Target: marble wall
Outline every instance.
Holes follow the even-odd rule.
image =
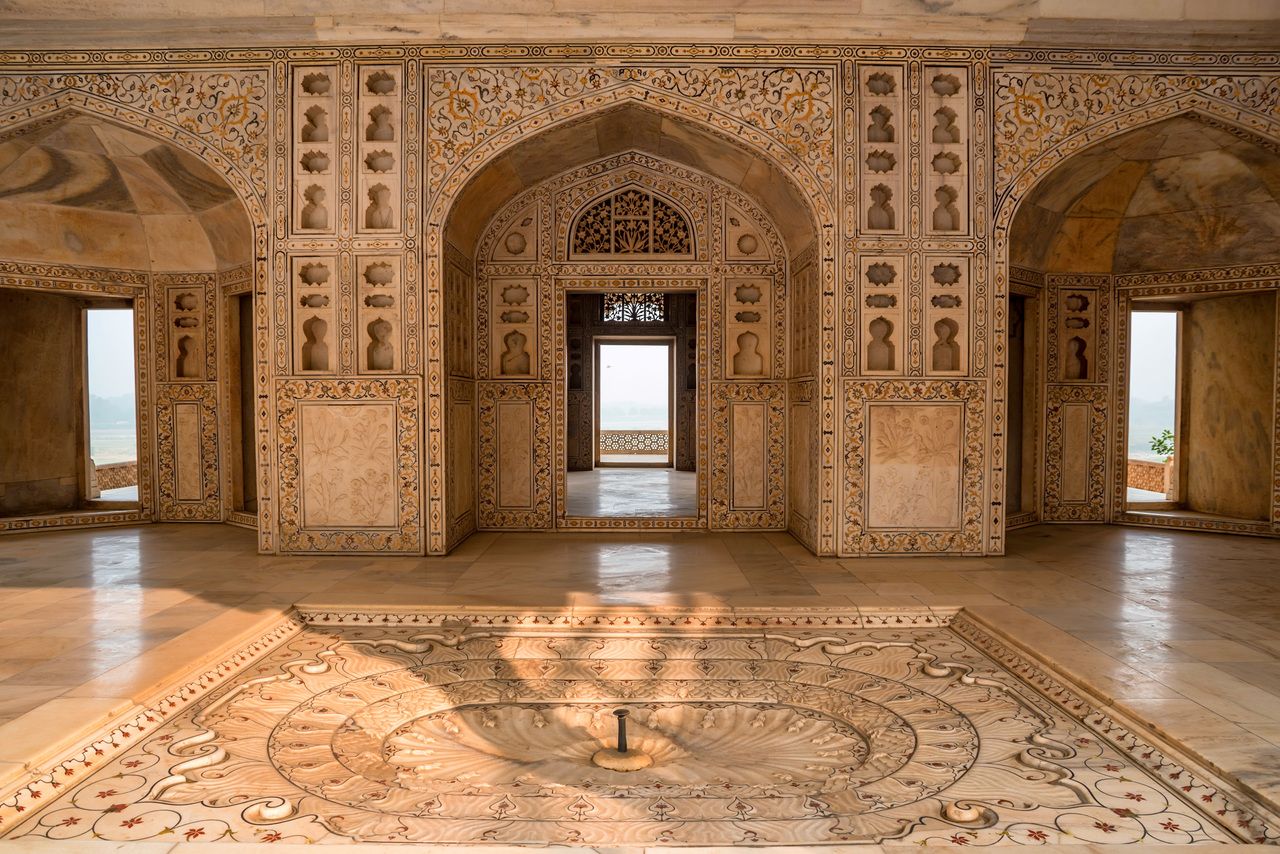
[[[0,471],[0,515],[11,516],[76,508],[86,495],[86,449],[79,431],[85,417],[83,352],[81,340],[83,301],[53,295],[0,288],[0,364],[11,367],[0,375]],[[18,366],[36,366],[37,370],[13,369]]]
[[[0,58],[0,216],[14,225],[0,261],[91,264],[103,235],[145,273],[156,463],[147,517],[220,520],[242,510],[229,471],[244,435],[231,404],[226,270],[244,270],[235,287],[254,294],[252,368],[259,544],[264,551],[446,552],[478,528],[575,528],[561,511],[567,392],[563,295],[573,290],[698,292],[700,516],[689,527],[788,529],[818,554],[1000,553],[1009,521],[1131,521],[1116,493],[1128,301],[1153,289],[1275,287],[1279,127],[1274,52],[1075,52],[998,46],[814,45],[403,45],[250,50],[213,59],[199,52],[135,53],[86,70],[66,55]],[[1020,442],[1021,506],[1006,507],[1009,384],[1008,296],[1014,279],[1039,299],[1033,348],[1024,351]],[[1273,490],[1251,533],[1280,531],[1280,499]],[[645,217],[613,216],[628,191],[648,199]]]
[[[1184,381],[1185,399],[1181,441],[1182,468],[1180,477],[1188,509],[1239,519],[1267,521],[1271,507],[1272,480],[1270,476],[1274,436],[1275,345],[1277,292],[1273,291],[1200,300],[1188,304],[1184,314]]]

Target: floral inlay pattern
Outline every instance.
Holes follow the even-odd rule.
[[[267,184],[268,144],[268,86],[266,70],[181,71],[143,71],[123,73],[65,73],[0,76],[0,108],[13,108],[69,89],[153,115],[174,124],[216,149],[249,179],[259,196],[265,196]]]
[[[657,845],[805,844],[890,841],[921,844],[1156,843],[1227,842],[1273,838],[1274,829],[1171,758],[1142,744],[1041,670],[962,617],[907,610],[893,613],[592,615],[434,614],[305,614],[306,626],[229,680],[119,747],[92,774],[18,818],[10,837],[320,842],[527,843]],[[651,768],[630,774],[597,768],[589,757],[613,741],[615,708],[631,710],[633,745],[654,757]]]
[[[829,193],[834,184],[835,137],[833,72],[825,68],[759,68],[736,66],[667,68],[580,66],[530,66],[510,68],[431,69],[428,76],[428,158],[438,176],[451,164],[459,162],[494,132],[562,103],[599,96],[612,90],[631,86],[702,105],[760,131],[807,166]]]

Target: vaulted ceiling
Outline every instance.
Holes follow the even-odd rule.
[[[195,156],[156,139],[96,117],[73,114],[62,121],[0,142],[0,254],[8,258],[136,269],[202,271],[222,269],[249,261],[253,239],[242,205],[224,180]]]
[[[1173,270],[1280,261],[1280,155],[1191,116],[1179,116],[1124,133],[1074,155],[1043,180],[1019,208],[1011,233],[1011,257],[1014,263],[1047,272],[1120,273]]]

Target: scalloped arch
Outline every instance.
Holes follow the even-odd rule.
[[[467,255],[471,255],[486,224],[509,200],[546,179],[586,163],[634,150],[702,171],[743,192],[771,214],[793,256],[812,245],[819,235],[819,224],[832,222],[830,208],[815,179],[793,154],[775,144],[766,151],[749,141],[760,134],[743,124],[743,136],[737,139],[698,117],[640,101],[634,94],[549,123],[543,114],[515,124],[476,146],[452,171],[434,202],[428,223],[444,223],[445,240]],[[722,122],[738,121],[720,115]]]

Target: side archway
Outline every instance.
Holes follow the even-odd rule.
[[[1104,521],[1253,533],[1280,533],[1280,500],[1272,474],[1280,469],[1280,436],[1272,402],[1280,382],[1275,321],[1280,229],[1280,125],[1263,117],[1226,118],[1240,109],[1196,94],[1161,102],[1087,129],[1041,154],[1013,181],[997,215],[997,281],[1007,288],[1009,343],[1007,514],[1011,524],[1039,521]],[[1135,414],[1154,408],[1138,402],[1155,393],[1156,373],[1171,397],[1161,417],[1178,435],[1177,450],[1154,486],[1144,474],[1149,467]],[[1148,311],[1170,317],[1168,339],[1134,339],[1132,330],[1156,317]],[[1152,364],[1135,347],[1165,347],[1169,376],[1133,365]],[[1228,425],[1221,412],[1242,413]]]
[[[137,412],[136,502],[133,507],[100,507],[90,500],[95,474],[85,436],[63,436],[71,427],[60,423],[50,430],[68,460],[77,456],[80,485],[43,519],[11,518],[6,527],[94,524],[157,519],[219,521],[242,509],[233,496],[257,485],[260,476],[253,464],[235,473],[226,463],[245,454],[240,436],[252,436],[247,456],[256,457],[255,429],[240,430],[235,374],[240,354],[228,352],[223,301],[230,292],[252,294],[254,282],[265,281],[266,224],[260,189],[219,151],[177,124],[75,91],[61,91],[10,110],[0,122],[0,216],[8,223],[0,240],[0,261],[5,267],[4,289],[35,294],[60,316],[90,308],[133,308]],[[68,326],[61,333],[75,350],[83,346],[79,331]],[[252,338],[246,345],[247,358],[252,362]],[[32,382],[49,381],[34,370]],[[254,406],[244,416],[252,425]]]

